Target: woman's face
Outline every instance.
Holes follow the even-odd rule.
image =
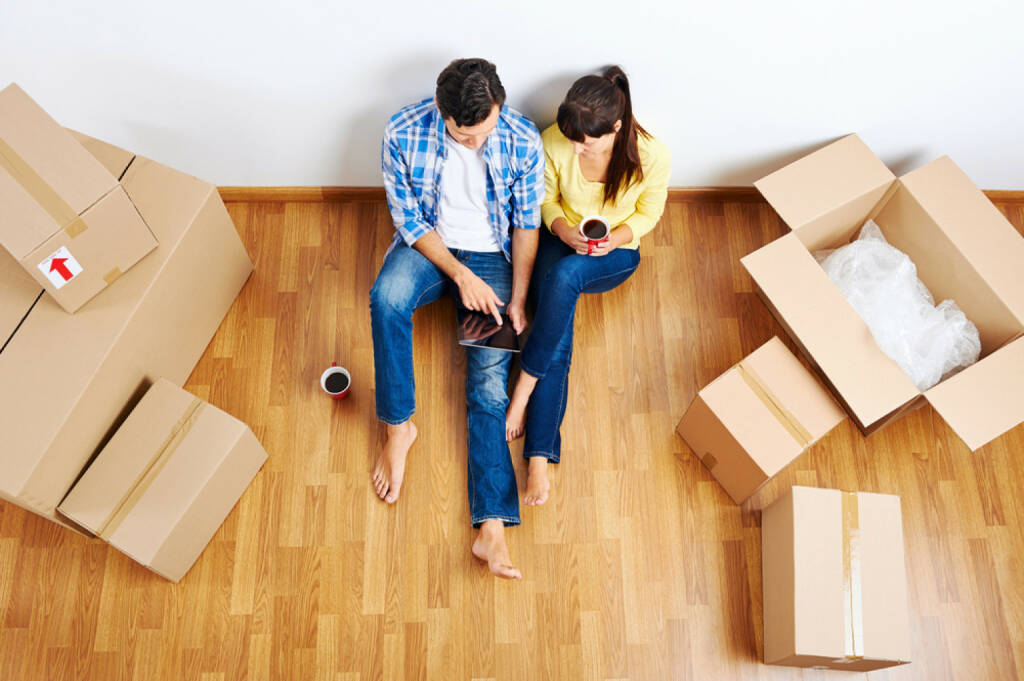
[[[583,142],[572,141],[574,152],[579,156],[588,158],[604,156],[610,155],[617,134],[621,127],[621,121],[616,121],[613,131],[599,137],[584,136]]]

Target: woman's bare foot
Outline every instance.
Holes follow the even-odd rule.
[[[535,506],[543,505],[548,499],[550,488],[550,482],[547,476],[548,458],[541,456],[529,457],[527,488],[524,497],[524,505]]]
[[[512,565],[504,534],[504,523],[499,519],[490,519],[483,522],[480,528],[479,533],[472,547],[472,552],[475,557],[487,563],[491,572],[500,577],[508,579],[522,579],[521,572]]]
[[[506,417],[506,439],[510,442],[522,436],[524,429],[526,411],[530,396],[538,379],[521,370],[507,410]]]
[[[383,450],[378,457],[371,478],[377,495],[387,503],[392,504],[397,501],[403,480],[407,454],[417,436],[418,432],[414,424],[410,420],[397,426],[387,425],[388,438]]]

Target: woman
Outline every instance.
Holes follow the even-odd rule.
[[[633,117],[628,80],[622,69],[614,65],[601,76],[586,75],[575,82],[557,112],[557,122],[542,133],[546,157],[546,195],[541,214],[551,233],[543,232],[534,271],[534,283],[540,283],[537,310],[531,334],[520,356],[520,374],[507,411],[507,439],[517,439],[526,430],[524,456],[530,462],[524,504],[541,505],[547,500],[550,487],[546,465],[560,462],[560,426],[564,416],[576,304],[581,293],[601,293],[613,289],[629,278],[641,262],[638,248],[641,237],[653,229],[662,214],[666,200],[670,166],[670,151],[641,127]],[[608,240],[593,246],[579,231],[582,218],[599,214],[612,227]]]

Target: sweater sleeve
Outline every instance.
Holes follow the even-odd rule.
[[[544,223],[550,231],[553,221],[559,218],[567,218],[561,206],[561,196],[559,186],[559,175],[560,169],[552,158],[548,144],[545,144],[545,198],[541,208],[541,212]]]
[[[667,147],[659,145],[656,150],[652,148],[653,156],[649,167],[645,169],[644,182],[644,188],[637,200],[635,211],[623,223],[628,224],[632,230],[634,244],[643,236],[654,229],[664,210],[666,202],[671,163],[671,154]]]

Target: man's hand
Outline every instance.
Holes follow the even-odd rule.
[[[463,306],[470,310],[482,312],[492,315],[499,326],[503,323],[499,308],[505,303],[500,300],[491,287],[475,274],[467,268],[460,273],[454,280],[459,289],[461,299]]]
[[[515,331],[517,335],[521,334],[526,328],[525,300],[513,299],[509,304],[506,310]]]

